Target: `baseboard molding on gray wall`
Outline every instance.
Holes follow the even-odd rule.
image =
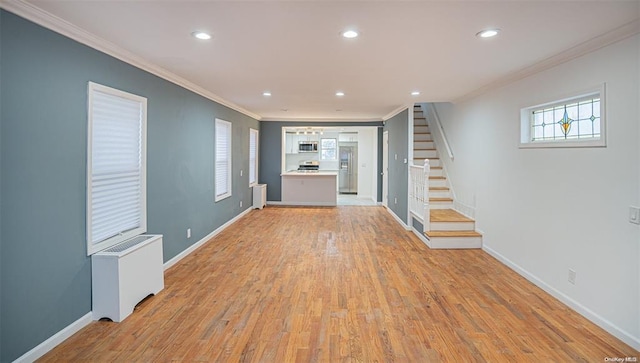
[[[90,310],[88,313],[51,337],[26,353],[14,361],[14,363],[26,363],[35,361],[77,332],[92,322],[92,313]],[[212,238],[234,223],[242,217],[250,212],[253,208],[249,208],[244,211],[215,230],[176,256],[170,260],[164,263],[164,270],[166,270],[207,242]]]
[[[247,214],[253,209],[250,207],[245,210],[212,232],[177,255],[171,259],[164,263],[164,269],[165,271],[174,265],[182,259],[203,245],[207,242],[225,229],[232,224]]]
[[[287,205],[281,201],[266,201],[267,205]]]
[[[13,362],[15,363],[28,363],[33,362],[41,357],[74,334],[92,322],[92,313],[90,310],[89,312],[57,333],[52,336],[20,357]]]
[[[390,208],[386,207],[385,208],[392,217],[406,230],[411,232],[412,228],[402,221],[403,220],[394,213]]]
[[[637,350],[640,350],[640,337],[635,337],[626,331],[617,326],[568,296],[549,285],[537,277],[507,258],[491,248],[483,244],[483,250],[525,278],[569,307],[622,341]]]

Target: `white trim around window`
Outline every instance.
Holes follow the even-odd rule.
[[[258,184],[258,161],[259,135],[259,131],[250,127],[249,138],[249,186],[251,187]]]
[[[563,148],[586,147],[606,147],[606,104],[605,83],[582,92],[577,92],[573,95],[539,105],[522,108],[520,112],[520,148]],[[594,113],[589,113],[585,116],[571,116],[566,113],[569,108],[582,108],[587,108],[597,109]],[[553,129],[554,135],[560,135],[560,137],[544,137],[537,141],[533,129]],[[575,130],[583,123],[589,123],[589,116],[593,124],[591,130],[584,134]],[[554,115],[549,122],[537,120],[535,115],[541,115],[546,113]],[[563,135],[563,130],[571,135]],[[589,135],[590,131],[593,135]]]
[[[91,255],[104,249],[146,232],[147,224],[146,197],[146,145],[147,99],[142,97],[91,82],[88,83],[87,190],[87,210],[86,214],[87,244],[87,255]]]
[[[215,196],[215,203],[229,197],[232,195],[232,125],[230,122],[216,118],[215,121],[215,164],[214,168],[215,178],[215,186],[214,190]]]

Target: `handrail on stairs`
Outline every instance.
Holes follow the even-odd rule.
[[[439,131],[445,146],[447,152],[450,159],[453,160],[454,156],[443,127],[440,121],[440,119],[437,111],[433,103],[428,103],[428,107],[431,111],[434,117],[433,118]]]

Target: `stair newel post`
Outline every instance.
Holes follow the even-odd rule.
[[[430,217],[429,194],[429,184],[430,168],[430,164],[429,159],[425,159],[424,164],[424,178],[423,199],[424,203],[423,216],[423,232],[430,231]]]

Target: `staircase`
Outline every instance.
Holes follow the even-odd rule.
[[[475,221],[459,213],[453,209],[453,198],[447,179],[444,173],[438,151],[433,140],[427,121],[420,106],[414,105],[414,143],[413,147],[414,165],[423,165],[425,159],[429,159],[431,167],[429,182],[430,230],[425,233],[430,242],[430,247],[434,249],[462,249],[481,248],[482,242],[482,235],[475,231]]]

